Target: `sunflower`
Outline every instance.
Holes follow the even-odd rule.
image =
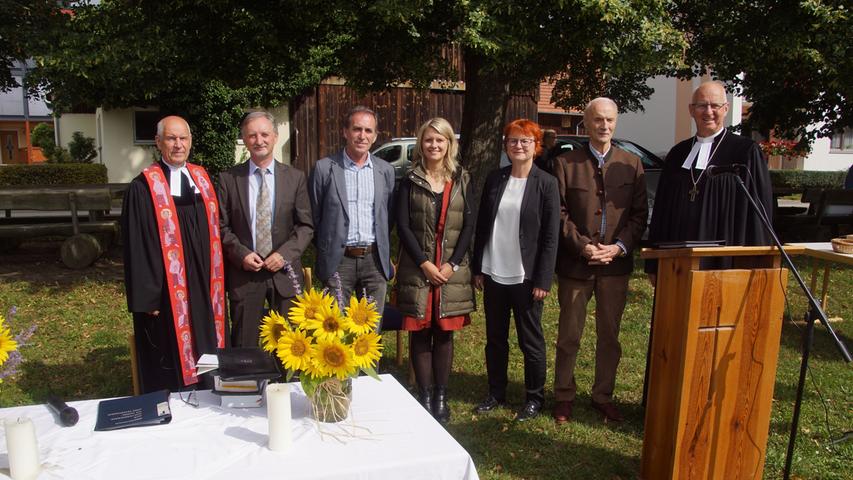
[[[360,368],[369,368],[373,367],[380,357],[380,353],[382,349],[381,338],[376,332],[370,332],[359,336],[352,342],[353,356],[353,360],[356,366]]]
[[[4,364],[8,359],[10,353],[16,350],[18,346],[11,333],[9,327],[6,326],[4,317],[0,314],[0,365]]]
[[[310,339],[303,330],[292,331],[284,332],[278,342],[277,349],[277,355],[286,369],[291,370],[305,370],[311,367],[311,359],[313,351],[313,345]]]
[[[301,326],[306,320],[313,320],[315,316],[323,305],[331,305],[335,300],[330,296],[314,289],[310,288],[300,295],[294,300],[294,306],[288,311],[290,320],[296,327]]]
[[[322,376],[336,377],[341,380],[345,379],[354,373],[356,367],[353,362],[353,356],[351,348],[344,344],[338,339],[320,340],[314,350],[313,363],[316,370],[315,374]]]
[[[374,331],[379,320],[380,316],[377,311],[375,302],[369,302],[363,296],[360,300],[353,296],[347,309],[347,317],[349,321],[349,329],[351,333],[357,334],[363,334]]]
[[[299,327],[309,330],[313,330],[312,335],[318,340],[325,340],[329,341],[343,337],[346,332],[349,321],[342,315],[336,303],[324,303],[318,310],[313,319],[307,320]]]
[[[285,332],[291,331],[290,327],[284,317],[274,310],[270,310],[269,314],[262,319],[260,327],[260,336],[264,350],[268,352],[275,352],[280,339]]]

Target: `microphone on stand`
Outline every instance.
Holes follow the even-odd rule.
[[[710,177],[726,174],[733,174],[739,177],[743,177],[746,172],[748,172],[748,169],[746,165],[741,163],[734,163],[736,164],[718,165],[711,165],[707,168],[707,172]]]
[[[59,416],[60,422],[65,426],[73,426],[79,421],[79,415],[76,409],[67,405],[65,402],[54,396],[50,396],[47,401],[47,404],[52,411]]]

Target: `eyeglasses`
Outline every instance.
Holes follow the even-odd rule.
[[[699,104],[690,104],[694,109],[698,111],[704,111],[711,110],[716,112],[723,108],[728,103],[701,103]]]
[[[189,391],[188,397],[184,398],[183,393],[187,393],[179,390],[179,397],[182,402],[196,409],[199,405],[199,401],[196,394],[196,391],[194,390]]]
[[[506,142],[509,146],[513,146],[520,145],[524,147],[527,147],[531,145],[535,144],[535,139],[527,138],[506,138]]]

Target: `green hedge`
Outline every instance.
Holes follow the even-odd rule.
[[[100,164],[38,164],[36,165],[0,165],[0,186],[32,186],[55,185],[104,184],[108,182],[106,165]]]
[[[799,190],[809,188],[842,189],[847,171],[813,171],[791,170],[770,170],[771,181],[774,188],[788,188]]]

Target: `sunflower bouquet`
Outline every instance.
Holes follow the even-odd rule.
[[[329,409],[336,410],[334,406],[324,405],[323,399],[330,399],[334,403],[343,403],[351,384],[350,379],[362,372],[378,380],[375,367],[381,355],[381,336],[375,331],[380,317],[375,303],[365,298],[358,299],[354,296],[349,299],[349,303],[344,310],[332,295],[311,288],[298,295],[286,318],[273,310],[261,320],[260,335],[263,349],[277,356],[286,370],[289,381],[298,370],[303,389],[315,408],[315,416],[324,417],[319,410]],[[339,412],[331,417],[336,422],[346,417],[345,412],[342,417]]]

